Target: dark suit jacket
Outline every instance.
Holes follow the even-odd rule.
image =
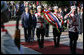
[[[21,14],[22,26],[25,28],[31,28],[32,22],[32,17],[30,13],[27,14],[29,15],[28,18],[25,12],[23,12],[22,16]]]
[[[37,21],[35,15],[32,15],[32,27],[36,28]]]

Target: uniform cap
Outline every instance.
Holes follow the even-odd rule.
[[[41,6],[37,6],[37,9],[41,8]]]
[[[76,9],[76,6],[71,6],[71,9]]]
[[[58,9],[58,6],[54,6],[53,9]]]

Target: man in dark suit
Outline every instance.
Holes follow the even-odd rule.
[[[28,6],[25,6],[25,13],[24,11],[21,17],[22,21],[22,27],[24,27],[25,40],[26,42],[30,42],[31,35],[31,31],[32,19],[31,14],[29,12]]]
[[[33,9],[30,10],[30,11],[32,18],[32,24],[31,35],[31,41],[34,41],[34,38],[35,30],[37,22]]]

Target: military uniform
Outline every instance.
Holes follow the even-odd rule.
[[[44,44],[44,40],[45,30],[45,24],[43,16],[42,17],[41,12],[40,14],[39,12],[35,14],[37,21],[36,30],[37,40],[40,48],[43,48]],[[42,7],[40,6],[38,6],[37,9]],[[40,35],[41,35],[41,36],[40,37]],[[40,40],[40,38],[41,38],[41,39]]]
[[[55,47],[59,47],[60,37],[61,33],[61,28],[58,28],[60,31],[59,33],[57,29],[56,28],[56,27],[53,26],[53,31],[54,43]],[[54,16],[55,14],[60,20],[62,18],[61,14],[60,14],[56,12],[54,12]],[[58,9],[58,6],[55,6],[54,9]]]
[[[78,19],[78,15],[76,14],[71,13],[71,14],[67,16],[69,19],[69,32],[70,44],[70,50],[72,54],[75,54],[76,52],[76,46],[78,38],[78,34],[79,30],[78,25],[79,20]],[[75,6],[71,6],[72,12],[74,8],[75,9],[77,8]]]

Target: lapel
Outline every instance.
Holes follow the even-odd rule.
[[[28,19],[30,17],[25,14],[27,13],[23,14],[26,15],[24,17]]]

